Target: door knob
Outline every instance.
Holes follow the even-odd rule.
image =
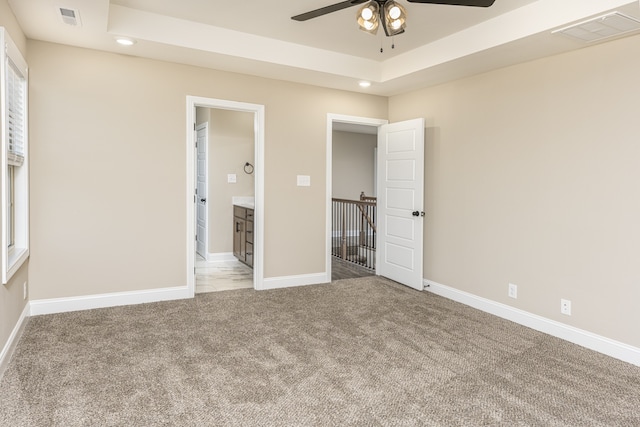
[[[200,202],[205,203],[206,203],[206,198],[202,198],[201,197]]]
[[[413,210],[412,215],[417,217],[419,216],[423,217],[425,216],[425,212],[418,211],[414,211]]]

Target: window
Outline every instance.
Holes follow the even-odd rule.
[[[2,280],[5,285],[13,275],[27,259],[29,255],[28,240],[28,129],[27,122],[28,78],[26,62],[4,28],[0,27],[0,40],[2,48],[0,54],[0,110],[1,135],[2,201]]]

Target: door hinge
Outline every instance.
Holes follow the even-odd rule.
[[[193,124],[194,132],[196,129],[196,123]]]

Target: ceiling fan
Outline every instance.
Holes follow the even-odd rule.
[[[366,3],[358,12],[357,19],[360,29],[371,34],[376,34],[379,26],[382,25],[386,35],[391,36],[403,33],[406,26],[406,11],[400,4],[393,0],[347,0],[291,17],[291,19],[298,21],[304,21],[354,6]],[[466,6],[485,7],[491,6],[495,0],[406,0],[410,3],[436,4]]]

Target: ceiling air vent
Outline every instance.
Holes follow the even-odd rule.
[[[60,7],[58,8],[61,19],[63,23],[73,26],[81,26],[80,16],[78,10]]]
[[[552,34],[561,34],[576,39],[587,42],[599,41],[611,37],[617,36],[634,31],[640,30],[640,22],[636,19],[617,12],[614,12],[553,31]]]

